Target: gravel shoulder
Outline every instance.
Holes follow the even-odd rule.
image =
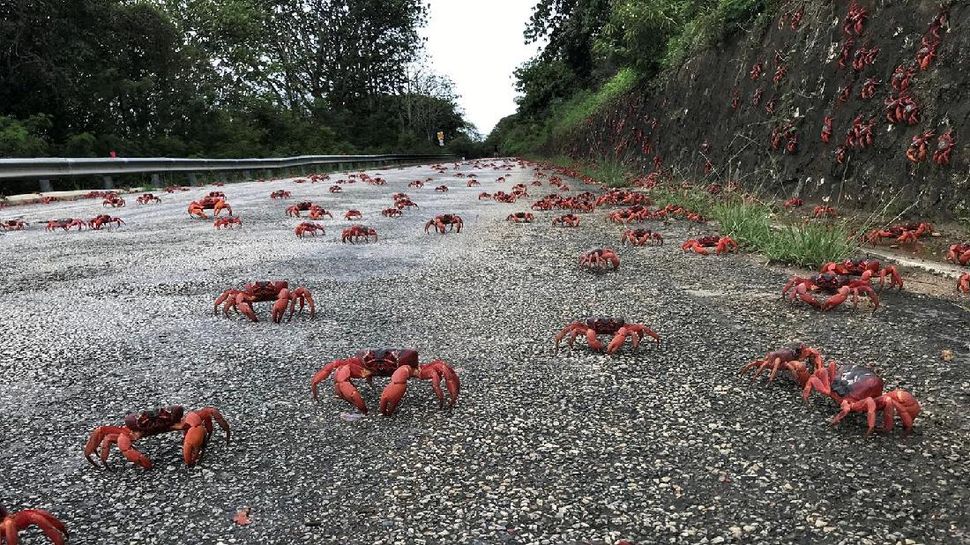
[[[778,296],[787,274],[744,256],[705,257],[682,253],[678,243],[714,228],[680,221],[658,227],[668,242],[664,247],[619,248],[619,229],[600,212],[585,216],[579,229],[551,228],[552,213],[536,213],[536,224],[508,224],[503,219],[549,190],[529,187],[533,197],[510,206],[476,199],[477,194],[531,181],[531,169],[500,170],[464,165],[461,172],[476,174],[483,187],[465,188],[467,178],[422,167],[372,172],[389,180],[387,186],[347,185],[341,195],[327,193],[329,183],[295,184],[292,180],[228,185],[221,188],[245,224],[241,230],[221,231],[186,216],[185,205],[213,187],[163,197],[161,204],[107,210],[94,200],[17,207],[27,221],[111,213],[128,222],[121,230],[44,233],[42,225],[0,236],[0,373],[4,378],[0,402],[0,499],[10,508],[49,508],[70,527],[73,543],[171,544],[176,543],[612,543],[621,538],[640,543],[968,543],[970,486],[970,315],[965,298],[887,292],[877,313],[847,307],[825,314],[785,304]],[[842,362],[876,365],[890,388],[908,388],[924,406],[913,433],[864,434],[864,418],[854,414],[835,429],[827,422],[838,410],[820,397],[806,407],[792,383],[760,385],[736,374],[739,366],[797,339]],[[461,399],[453,411],[440,411],[429,384],[413,383],[396,416],[349,419],[353,407],[329,396],[311,400],[308,379],[325,363],[364,347],[415,346],[424,362],[439,357],[454,364],[462,379]],[[233,426],[232,444],[214,437],[198,467],[183,467],[179,437],[171,433],[139,443],[157,466],[150,472],[116,461],[113,473],[90,468],[80,451],[94,426],[120,423],[126,413],[169,404],[219,407]],[[212,301],[222,290],[260,279],[284,279],[313,291],[318,317],[274,325],[263,303],[258,324],[212,315]],[[573,319],[598,314],[622,316],[655,328],[665,343],[607,357],[584,348],[553,352],[551,336]],[[298,241],[283,208],[301,199],[320,202],[337,217],[356,207],[381,236],[377,244],[351,246],[338,242],[343,220],[326,220],[327,235]],[[617,273],[587,274],[575,268],[579,251],[606,244],[620,249],[622,264]],[[450,211],[466,219],[461,235],[424,235],[424,221]],[[421,207],[395,220],[379,216],[394,191],[407,191]],[[230,518],[241,505],[252,506],[252,525],[239,527]],[[376,408],[381,380],[360,388],[369,407]],[[290,202],[268,199],[275,188],[293,191]],[[424,189],[406,189],[409,180],[431,178]],[[953,362],[939,358],[944,348],[955,352]],[[452,189],[443,195],[431,189],[442,182]]]

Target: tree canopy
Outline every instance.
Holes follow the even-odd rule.
[[[0,156],[62,155],[102,156],[113,150],[125,156],[253,156],[304,153],[343,153],[389,151],[432,151],[435,131],[443,130],[452,138],[468,129],[450,81],[440,77],[430,86],[428,70],[418,70],[423,43],[418,33],[426,18],[425,0],[70,0],[9,0],[0,4]]]

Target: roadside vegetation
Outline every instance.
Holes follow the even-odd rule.
[[[515,71],[516,87],[520,95],[517,112],[498,124],[487,141],[488,146],[504,154],[525,155],[540,152],[549,141],[575,128],[584,120],[619,97],[640,86],[648,86],[666,70],[680,65],[693,53],[704,48],[714,47],[757,19],[774,10],[780,2],[775,0],[542,0],[537,3],[525,32],[526,42],[548,41],[541,53]]]
[[[122,156],[237,157],[384,152],[423,153],[440,152],[435,135],[440,130],[446,133],[447,151],[465,156],[478,154],[481,143],[463,117],[451,82],[422,66],[422,41],[418,30],[426,22],[426,0],[296,0],[223,2],[172,0],[73,0],[32,2],[0,2],[0,110],[0,157],[58,156],[103,157],[113,151]]]

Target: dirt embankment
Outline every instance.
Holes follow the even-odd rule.
[[[739,179],[747,188],[760,188],[781,197],[796,195],[848,207],[883,208],[891,215],[910,208],[910,214],[952,218],[970,218],[970,124],[970,75],[966,69],[970,47],[970,3],[963,1],[942,7],[938,2],[805,2],[787,2],[776,15],[761,18],[753,28],[699,54],[660,82],[632,92],[555,143],[550,151],[587,159],[616,155],[647,172],[658,163],[690,178]],[[906,157],[914,138],[928,131],[925,160],[916,163]],[[954,138],[949,164],[938,164],[933,157],[945,132]],[[827,144],[822,137],[827,117],[831,117],[831,136]],[[914,158],[921,159],[920,146],[914,146]]]

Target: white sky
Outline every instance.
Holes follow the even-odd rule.
[[[524,45],[523,31],[536,2],[529,0],[429,0],[429,22],[423,33],[427,38],[427,52],[435,71],[453,79],[468,121],[473,123],[485,137],[500,119],[515,112],[513,70],[536,53],[540,45]]]

